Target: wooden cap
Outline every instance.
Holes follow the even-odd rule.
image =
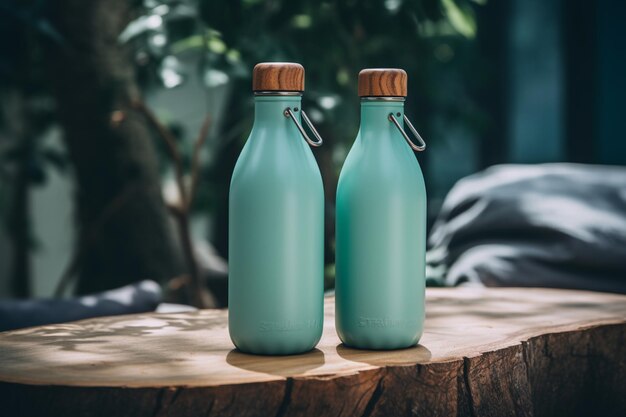
[[[403,69],[383,68],[373,68],[371,69],[365,69],[360,71],[358,79],[358,93],[360,97],[407,97],[407,74]]]
[[[296,91],[300,92],[304,91],[304,69],[302,65],[296,63],[278,62],[271,62],[267,63],[260,63],[255,66],[253,72],[253,91]]]

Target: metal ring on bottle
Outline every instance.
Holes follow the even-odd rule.
[[[311,140],[310,138],[304,130],[301,124],[297,120],[295,115],[289,106],[284,111],[285,117],[291,118],[294,123],[305,140],[310,146],[317,147],[321,146],[324,143],[321,137],[304,111],[301,110],[302,117],[309,128],[315,137],[316,141]]]
[[[271,91],[259,90],[252,93],[256,96],[302,96],[303,94],[302,92],[296,91]]]
[[[362,100],[360,101],[386,102],[403,102],[407,99],[405,97],[397,96],[363,96],[359,98]]]
[[[412,149],[420,152],[426,150],[426,144],[425,142],[414,127],[406,115],[403,115],[403,119],[409,128],[413,135],[417,138],[421,145],[416,145],[408,136],[404,130],[400,125],[393,113],[390,113],[388,117],[389,120],[394,123],[397,128],[403,136]]]

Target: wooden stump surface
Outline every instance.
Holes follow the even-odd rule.
[[[172,314],[147,314],[107,317],[0,333],[0,415],[163,416],[395,416],[412,415],[471,416],[626,415],[626,296],[566,290],[457,288],[427,290],[427,316],[424,336],[417,347],[395,351],[361,351],[342,346],[334,330],[334,298],[326,297],[324,335],[317,349],[307,354],[283,357],[250,356],[234,350],[227,333],[227,310],[210,310]]]

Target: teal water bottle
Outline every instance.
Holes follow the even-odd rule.
[[[424,318],[426,212],[426,195],[424,179],[419,165],[412,150],[424,150],[425,144],[404,114],[404,104],[407,88],[407,73],[398,69],[366,69],[359,73],[359,95],[361,99],[361,123],[359,132],[341,171],[337,190],[336,243],[336,329],[344,345],[365,349],[397,349],[415,345],[422,335]],[[419,147],[411,141],[404,130],[404,123],[420,141]]]
[[[321,146],[321,139],[301,108],[301,98],[304,87],[304,70],[301,65],[290,63],[263,63],[255,66],[253,74],[253,88],[255,96],[255,117],[252,131],[238,159],[231,179],[229,206],[229,331],[232,342],[241,351],[254,354],[283,355],[305,352],[314,348],[321,336],[323,324],[323,270],[324,196],[321,174],[307,141],[312,146]],[[302,128],[301,116],[315,135],[316,141],[311,140]]]

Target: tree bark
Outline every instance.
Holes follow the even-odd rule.
[[[77,250],[79,274],[77,293],[87,293],[124,285],[145,278],[160,280],[173,277],[181,272],[180,257],[161,194],[157,160],[149,128],[143,116],[132,109],[132,102],[139,97],[129,50],[118,43],[118,37],[131,18],[131,0],[60,0],[52,6],[52,24],[65,39],[64,45],[47,45],[47,56],[55,86],[55,92],[68,150],[76,172],[79,237]]]
[[[31,213],[30,208],[30,194],[28,172],[28,168],[23,161],[18,168],[12,187],[12,197],[10,206],[9,225],[9,233],[12,245],[11,272],[10,270],[12,296],[19,298],[28,298],[31,294],[31,265],[30,252],[31,248],[30,223],[30,217]]]
[[[227,311],[207,310],[175,314],[147,314],[99,318],[77,322],[24,329],[0,334],[0,348],[4,360],[0,365],[0,403],[10,415],[57,416],[236,416],[446,416],[625,416],[626,408],[626,295],[543,289],[454,289],[427,289],[427,315],[424,334],[417,347],[393,351],[367,351],[348,348],[340,343],[334,328],[334,298],[326,298],[324,334],[316,349],[305,354],[279,357],[248,355],[233,349],[227,333]]]
[[[11,295],[18,298],[27,298],[32,295],[31,273],[32,269],[31,260],[32,239],[31,232],[31,200],[30,196],[32,159],[35,147],[35,133],[28,122],[29,114],[25,94],[21,89],[16,88],[5,92],[2,105],[2,118],[6,124],[5,128],[9,133],[14,146],[18,151],[14,162],[15,166],[12,176],[13,181],[9,187],[9,194],[6,226],[11,244],[10,273],[10,285]]]

